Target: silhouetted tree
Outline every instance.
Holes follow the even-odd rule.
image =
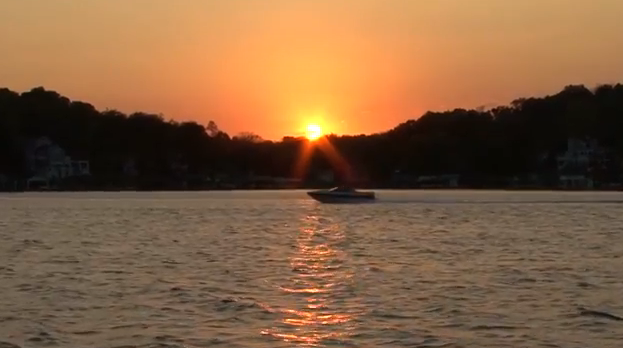
[[[250,131],[231,137],[210,120],[206,126],[193,122],[177,122],[158,115],[139,112],[128,115],[115,110],[98,111],[92,104],[71,100],[52,91],[39,87],[20,94],[7,89],[0,89],[0,172],[14,178],[24,179],[31,175],[25,160],[25,151],[31,139],[46,136],[66,150],[68,157],[91,160],[92,186],[121,185],[128,182],[126,170],[129,162],[137,169],[137,186],[148,188],[170,187],[181,181],[199,186],[208,178],[220,177],[242,178],[250,174],[292,177],[304,151],[309,151],[307,174],[337,169],[329,156],[303,138],[285,137],[280,141],[267,141]],[[348,168],[358,177],[377,184],[389,183],[396,172],[408,175],[460,174],[464,181],[476,185],[485,185],[495,178],[554,172],[556,168],[556,154],[565,150],[568,137],[591,137],[606,147],[610,160],[595,165],[595,172],[604,177],[616,177],[620,171],[620,159],[623,154],[623,84],[597,86],[594,90],[581,86],[567,86],[558,93],[540,98],[532,97],[516,99],[506,106],[471,110],[459,109],[443,112],[429,112],[417,119],[407,121],[384,133],[352,136],[329,135],[324,139],[348,164]]]
[[[254,133],[250,132],[242,132],[235,136],[234,135],[234,140],[237,140],[245,142],[254,143],[259,143],[263,141],[263,139],[258,135]]]

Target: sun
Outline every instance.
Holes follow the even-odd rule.
[[[319,138],[323,135],[322,129],[319,125],[315,124],[308,124],[306,128],[306,137],[310,140],[315,140]]]

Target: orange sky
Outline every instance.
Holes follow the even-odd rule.
[[[301,135],[307,123],[317,122],[328,132],[351,134],[384,131],[409,118],[419,117],[424,111],[505,103],[516,97],[556,92],[566,84],[583,83],[589,85],[623,81],[623,0],[234,0],[18,0],[0,0],[0,85],[22,92],[38,85],[55,90],[71,98],[91,102],[99,109],[114,108],[125,112],[142,111],[162,113],[167,117],[204,123],[213,120],[230,135],[249,130],[269,139],[279,139],[285,135]]]

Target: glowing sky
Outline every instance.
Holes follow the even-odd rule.
[[[207,123],[211,119],[231,135],[249,130],[271,140],[304,133],[307,123],[317,123],[327,132],[352,134],[384,131],[409,118],[419,117],[424,111],[505,103],[516,97],[556,92],[566,84],[582,83],[592,86],[600,83],[623,82],[623,0],[170,0],[0,0],[0,85],[21,92],[40,85],[72,98],[93,103],[98,109],[113,108],[125,112],[142,111],[162,113],[169,118]]]

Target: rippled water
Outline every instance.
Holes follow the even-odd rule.
[[[620,347],[623,337],[623,278],[623,193],[574,193],[381,191],[379,203],[362,205],[322,205],[295,191],[255,192],[167,193],[78,193],[22,194],[0,196],[0,347],[41,347],[53,345],[67,347],[294,347],[298,346],[405,347]]]

